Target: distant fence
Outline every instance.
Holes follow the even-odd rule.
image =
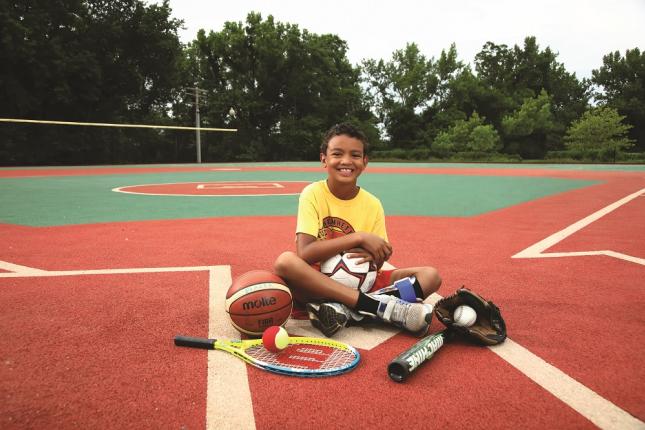
[[[195,127],[170,125],[128,124],[93,122],[61,121],[6,118],[0,118],[0,165],[85,164],[106,164],[201,161],[202,150],[199,137],[201,132],[216,132],[233,133],[238,131],[234,128]],[[226,139],[219,137],[206,142],[207,145],[225,145],[230,144]],[[195,136],[187,135],[184,131],[195,131]],[[91,131],[96,128],[109,129],[102,131]]]

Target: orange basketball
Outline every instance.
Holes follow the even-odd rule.
[[[225,308],[234,327],[240,332],[252,336],[261,336],[266,328],[273,326],[280,326],[286,323],[291,313],[292,307],[292,297],[285,281],[270,271],[262,270],[255,270],[245,273],[234,279],[226,294]]]

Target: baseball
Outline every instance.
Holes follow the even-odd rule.
[[[466,327],[470,327],[476,322],[477,318],[477,314],[475,310],[471,307],[466,305],[461,305],[455,309],[453,315],[453,319],[456,325]]]
[[[262,337],[262,343],[266,349],[272,352],[279,352],[288,346],[289,340],[289,336],[287,332],[283,327],[279,326],[272,326],[265,330]]]

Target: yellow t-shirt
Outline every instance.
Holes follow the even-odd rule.
[[[306,186],[300,195],[299,202],[296,233],[305,233],[315,237],[319,240],[331,239],[355,232],[366,232],[375,234],[387,241],[384,211],[380,200],[370,193],[361,188],[356,196],[350,200],[343,200],[338,198],[331,193],[325,179]]]

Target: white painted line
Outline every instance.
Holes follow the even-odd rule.
[[[571,252],[560,252],[544,253],[538,254],[532,257],[523,257],[526,258],[549,258],[570,257],[593,256],[597,256],[606,255],[606,251],[573,251]]]
[[[645,429],[644,423],[583,385],[518,344],[509,338],[502,344],[488,348],[553,395],[604,430],[625,429]],[[245,429],[255,429],[253,409],[245,363],[236,358],[218,351],[208,351],[208,362],[206,422],[208,429],[227,427]],[[224,309],[225,290],[231,283],[230,266],[195,266],[191,267],[173,267],[60,271],[43,271],[37,268],[28,273],[0,273],[0,277],[24,277],[69,276],[177,272],[209,271],[209,337],[239,338],[239,335],[228,322]],[[347,343],[361,343],[355,340],[366,336],[365,346],[370,349],[399,331],[393,328],[389,330],[379,326],[375,331],[385,331],[384,336],[370,336],[370,328],[362,327],[347,333]],[[426,299],[426,303],[434,304],[443,297],[435,293]],[[294,328],[302,329],[309,321],[299,322],[290,322]]]
[[[229,354],[213,350],[208,352],[208,367],[206,413],[206,429],[213,429],[232,428],[237,429],[255,429],[253,407],[247,373],[247,366],[245,362]],[[231,275],[230,266],[220,266],[210,270],[209,283],[209,338],[216,338],[220,337],[229,339],[240,338],[239,333],[232,327],[224,310],[225,292],[231,284]]]
[[[568,252],[563,252],[543,253],[530,257],[521,257],[524,258],[556,258],[569,257],[592,256],[607,256],[623,260],[642,265],[645,265],[645,259],[609,250],[601,250],[599,251],[590,251]]]
[[[544,253],[544,251],[585,227],[632,200],[644,194],[645,188],[642,189],[623,198],[601,209],[540,241],[518,253],[512,256],[512,258],[538,258],[561,257],[566,257],[586,255],[604,255],[642,264],[643,258],[635,257],[609,250],[607,251],[589,251],[577,252],[555,253]]]
[[[547,391],[604,430],[616,430],[645,429],[644,423],[558,369],[507,337],[504,343],[488,347],[489,349]],[[435,304],[443,297],[434,292],[425,302]]]
[[[0,278],[35,277],[48,277],[71,276],[98,275],[128,274],[141,273],[181,272],[208,271],[214,266],[195,266],[191,267],[168,267],[146,268],[134,268],[112,269],[82,270],[48,271],[33,268],[33,272],[13,273],[0,273]]]
[[[550,393],[588,419],[603,430],[614,430],[645,429],[645,424],[641,421],[580,383],[510,339],[508,339],[502,344],[488,348]]]
[[[21,276],[29,276],[41,273],[45,273],[43,270],[25,266],[15,264],[4,261],[0,261],[0,269],[5,270],[9,272],[15,272],[16,275]]]
[[[202,183],[198,184],[196,188],[200,190],[217,190],[240,189],[277,189],[284,188],[284,186],[278,183],[260,182],[252,182],[248,182],[228,183],[220,182]]]
[[[262,197],[285,196],[292,196],[299,195],[301,192],[289,193],[278,193],[250,194],[181,194],[159,193],[144,193],[140,192],[118,191],[115,189],[111,191],[119,192],[125,194],[139,195],[146,196],[159,196],[182,197],[211,198],[241,197]]]
[[[245,362],[228,354],[217,351],[208,351],[208,362],[206,419],[207,429],[213,429],[227,427],[243,429],[255,429],[255,424]],[[209,271],[209,337],[239,338],[239,334],[228,321],[224,308],[225,291],[231,283],[231,275],[230,266],[204,266],[139,268],[51,271],[30,268],[1,261],[0,266],[4,269],[20,269],[19,273],[0,273],[0,278],[48,277],[102,275],[179,272]]]
[[[603,253],[608,256],[621,259],[642,265],[645,265],[645,258],[641,258],[632,256],[609,250],[603,251]]]
[[[299,195],[300,192],[289,193],[255,194],[216,194],[212,195],[208,194],[190,194],[168,193],[145,192],[131,191],[126,190],[127,188],[136,187],[156,186],[165,185],[197,184],[197,188],[205,184],[204,182],[182,182],[180,183],[164,183],[146,184],[130,185],[114,188],[110,191],[119,193],[136,195],[153,196],[189,197],[216,198],[227,197],[255,197],[259,196],[263,197],[272,196],[286,196]],[[281,184],[271,183],[278,186],[272,186],[269,188],[285,188]],[[300,182],[307,182],[305,181],[280,181],[281,183]],[[234,183],[230,181],[219,181],[219,183],[225,184],[227,182]],[[260,181],[244,181],[249,183]],[[260,182],[265,184],[267,182]]]

